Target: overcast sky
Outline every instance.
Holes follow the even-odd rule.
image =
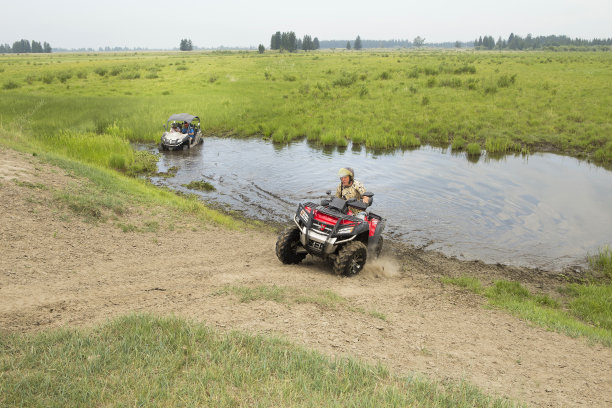
[[[290,1],[286,0],[149,0],[145,1],[109,0],[92,2],[85,0],[24,1],[2,1],[2,21],[0,25],[0,43],[9,43],[23,39],[49,42],[54,48],[95,48],[108,46],[156,48],[177,48],[181,38],[189,38],[198,47],[215,47],[256,46],[261,43],[269,47],[271,35],[277,31],[294,31],[300,39],[305,33],[323,40],[353,40],[358,34],[363,39],[383,40],[425,38],[427,42],[470,41],[484,34],[506,39],[511,32],[525,37],[530,32],[533,36],[554,34],[587,39],[612,37],[612,0],[475,0],[453,1],[429,0],[373,0],[369,1],[323,0]]]

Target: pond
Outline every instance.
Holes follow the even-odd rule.
[[[357,179],[375,194],[372,211],[387,218],[386,237],[463,259],[555,270],[585,264],[585,256],[612,242],[612,172],[573,158],[546,153],[527,156],[508,156],[498,159],[483,157],[476,162],[468,160],[464,154],[456,154],[447,149],[424,147],[416,150],[376,153],[360,147],[322,149],[303,141],[281,145],[258,139],[242,139],[207,137],[202,145],[187,151],[163,152],[157,167],[162,173],[175,166],[179,169],[172,178],[153,177],[153,183],[199,195],[205,201],[241,212],[247,217],[284,222],[292,218],[298,202],[319,200],[338,185],[337,171],[341,167],[354,167]],[[181,185],[202,180],[212,184],[216,190],[207,192],[189,190]],[[155,147],[139,146],[155,152]]]

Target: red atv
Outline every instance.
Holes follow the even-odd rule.
[[[334,273],[338,275],[352,276],[358,274],[363,268],[368,257],[375,258],[380,254],[383,244],[383,239],[381,235],[386,223],[385,219],[369,211],[373,200],[373,193],[366,193],[363,195],[369,197],[369,204],[354,199],[346,201],[340,198],[335,198],[322,200],[320,205],[310,202],[299,204],[293,220],[295,224],[283,231],[279,236],[276,243],[276,254],[280,261],[286,264],[299,264],[308,253],[332,261]],[[348,207],[356,208],[364,211],[354,216]]]

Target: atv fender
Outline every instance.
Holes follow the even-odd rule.
[[[368,239],[368,244],[367,248],[369,254],[375,254],[376,252],[377,246],[381,238],[382,231],[384,230],[386,224],[386,220],[384,219],[380,221],[379,222],[376,228],[374,235]]]

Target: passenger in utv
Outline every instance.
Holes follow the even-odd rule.
[[[355,199],[361,199],[365,204],[369,203],[369,197],[363,196],[367,189],[359,181],[354,179],[354,170],[349,167],[339,169],[338,176],[340,179],[340,183],[337,188],[335,196],[344,200]],[[362,210],[352,207],[348,207],[354,216],[364,219],[366,214]]]

